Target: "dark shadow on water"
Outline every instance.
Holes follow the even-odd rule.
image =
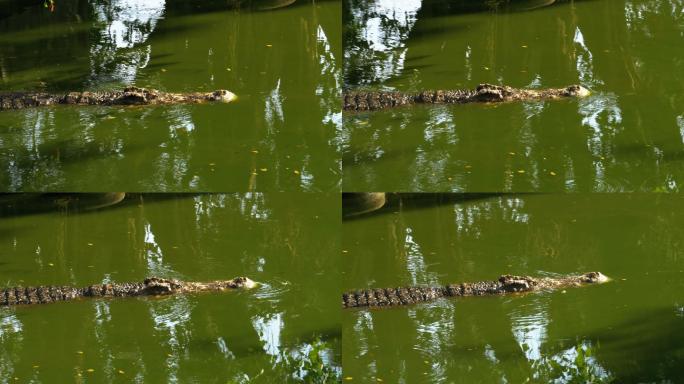
[[[421,11],[428,16],[459,15],[465,14],[489,12],[504,12],[508,13],[521,12],[526,12],[538,10],[553,6],[572,4],[573,0],[500,0],[484,1],[462,0],[423,0]],[[574,0],[574,2],[595,1],[597,0]]]
[[[377,216],[400,213],[403,212],[428,209],[445,205],[452,205],[481,200],[497,199],[503,197],[509,196],[532,195],[537,193],[522,194],[518,193],[416,193],[387,193],[386,197],[387,201],[383,207],[377,210],[356,216],[351,216],[343,218],[344,221],[361,220]]]
[[[102,193],[0,193],[0,218],[5,218],[45,214],[64,214],[75,215],[96,214],[104,210],[120,209],[145,204],[152,204],[166,201],[190,199],[198,196],[207,195],[211,193],[127,193],[123,200],[100,208],[94,206],[103,204]]]
[[[619,324],[595,334],[590,338],[601,341],[601,349],[605,354],[599,353],[598,357],[616,377],[616,382],[623,383],[652,382],[674,382],[682,379],[684,372],[684,317],[676,314],[674,308],[663,308],[632,317]],[[612,366],[619,367],[613,370]]]

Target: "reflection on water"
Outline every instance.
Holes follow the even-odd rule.
[[[108,3],[93,3],[94,24],[100,30],[94,33],[100,36],[90,48],[91,72],[88,88],[111,88],[112,84],[130,84],[134,83],[139,69],[147,66],[150,60],[152,46],[146,42],[150,35],[155,29],[157,23],[164,13],[165,0],[116,0]]]
[[[334,258],[320,256],[340,254],[334,239],[339,214],[327,208],[337,206],[334,196],[248,193],[244,194],[157,195],[133,194],[119,204],[96,211],[57,210],[5,215],[0,223],[0,279],[4,286],[50,284],[82,286],[95,283],[135,281],[154,275],[199,282],[245,275],[262,284],[253,290],[208,294],[102,300],[94,299],[55,304],[1,309],[0,314],[0,375],[38,381],[159,382],[209,382],[218,379],[244,383],[251,380],[280,381],[288,377],[295,382],[317,382],[316,377],[337,377],[340,373],[339,333],[326,330],[340,328],[336,316],[338,287],[330,273],[320,274],[320,270],[333,271]]]
[[[360,2],[351,6],[345,7],[345,29],[344,33],[345,55],[344,67],[346,84],[364,84],[384,81],[401,73],[404,68],[407,51],[405,43],[416,20],[416,14],[421,5],[421,0],[412,0],[398,1],[380,0],[369,2]]]
[[[44,90],[56,92],[118,88],[133,85],[177,92],[190,92],[229,88],[240,100],[228,105],[185,105],[145,108],[56,107],[22,111],[4,111],[0,117],[0,185],[4,191],[123,190],[152,191],[197,191],[330,190],[338,187],[340,170],[336,132],[341,131],[339,2],[307,2],[266,11],[216,2],[206,6],[188,7],[181,2],[128,0],[100,3],[63,0],[54,15],[37,6],[18,10],[0,21],[0,70],[3,90]],[[254,2],[258,7],[285,6],[287,2]]]
[[[431,205],[427,201],[411,204],[413,198],[426,200],[407,193],[392,214],[367,215],[343,223],[344,290],[411,285],[442,285],[455,282],[489,280],[506,273],[544,277],[598,269],[614,279],[605,285],[526,295],[445,299],[430,303],[399,308],[343,311],[343,332],[344,376],[363,382],[381,380],[388,382],[611,382],[673,381],[680,376],[675,366],[681,365],[682,346],[680,342],[682,290],[680,246],[683,232],[682,199],[676,196],[624,195],[507,195],[455,200],[448,203],[437,196]]]
[[[681,97],[684,93],[682,62],[681,1],[624,0],[608,2],[560,2],[528,12],[502,7],[483,13],[464,12],[460,3],[426,0],[416,3],[396,3],[390,12],[375,11],[383,2],[345,3],[345,55],[352,57],[345,65],[345,86],[404,90],[470,88],[485,82],[532,88],[558,87],[578,82],[592,91],[592,96],[578,101],[525,103],[494,106],[409,107],[390,111],[346,115],[343,151],[345,170],[343,184],[345,190],[458,191],[677,191],[684,177],[680,161],[684,147],[681,131]],[[394,46],[379,44],[371,37],[395,33],[401,29],[401,37],[380,39],[398,43]],[[382,56],[401,55],[400,64],[387,65]],[[388,20],[378,24],[364,23],[377,13]],[[373,65],[389,70],[384,76],[374,76]]]

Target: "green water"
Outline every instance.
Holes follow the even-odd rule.
[[[564,292],[541,293],[519,296],[444,299],[428,304],[381,310],[344,310],[342,319],[343,339],[343,376],[352,382],[427,383],[561,382],[568,382],[577,366],[576,346],[592,348],[584,366],[598,378],[612,377],[617,382],[680,382],[684,352],[683,240],[684,236],[683,198],[676,196],[628,195],[520,195],[484,197],[462,201],[404,200],[403,205],[343,223],[343,289],[408,285],[433,285],[464,281],[492,280],[505,273],[532,275],[567,274],[599,270],[614,280],[603,285],[568,289]]]
[[[58,107],[0,113],[0,183],[3,191],[106,191],[117,190],[150,191],[327,191],[339,188],[340,164],[336,134],[341,125],[339,87],[341,51],[340,2],[300,0],[287,7],[270,10],[225,7],[228,2],[208,1],[192,5],[182,1],[115,0],[110,2],[75,0],[59,0],[54,14],[43,8],[41,1],[2,0],[0,15],[0,91],[41,90],[55,92],[120,88],[130,84],[175,92],[227,89],[239,96],[235,104],[124,108]],[[255,1],[251,3],[270,5],[274,1]]]
[[[283,382],[292,375],[307,376],[298,367],[313,346],[319,346],[321,357],[329,370],[340,370],[340,330],[338,258],[340,212],[328,208],[339,205],[335,195],[274,193],[238,195],[134,195],[109,208],[81,213],[62,209],[27,215],[22,206],[4,213],[0,223],[0,279],[2,286],[52,284],[82,286],[109,281],[139,281],[151,275],[201,281],[247,276],[262,284],[254,290],[157,298],[92,300],[0,309],[0,382],[37,382],[206,383]]]
[[[385,1],[345,1],[342,22],[345,45],[344,78],[346,88],[414,90],[426,89],[471,88],[485,82],[532,88],[561,87],[578,82],[592,91],[592,96],[581,100],[519,103],[493,106],[481,105],[438,107],[412,107],[372,113],[344,114],[343,191],[567,191],[680,191],[684,178],[682,155],[684,151],[684,22],[681,0],[558,1],[554,5],[523,11],[542,1],[511,1],[512,6],[491,10],[476,9],[479,2],[428,0],[396,3]]]

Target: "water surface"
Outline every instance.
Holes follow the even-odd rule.
[[[193,281],[206,281],[246,276],[262,284],[253,290],[153,298],[87,299],[71,302],[0,308],[0,378],[22,382],[170,382],[232,383],[265,382],[314,382],[315,374],[340,372],[339,278],[336,274],[339,223],[338,202],[331,196],[275,193],[238,195],[133,195],[115,206],[94,211],[73,212],[61,197],[57,209],[27,212],[23,203],[5,212],[0,223],[0,279],[2,286],[70,285],[79,286],[108,282],[140,281],[150,275]],[[306,366],[313,349],[325,367]]]
[[[405,199],[401,205],[343,223],[343,290],[410,285],[439,285],[467,281],[492,280],[503,274],[547,276],[600,271],[614,280],[603,285],[516,296],[481,297],[442,299],[431,303],[389,309],[343,310],[343,375],[352,382],[380,381],[397,383],[586,382],[592,375],[596,382],[679,382],[684,353],[684,307],[683,282],[684,200],[677,196],[575,194],[571,195],[512,195],[441,199]]]
[[[191,6],[182,1],[144,0],[118,0],[107,2],[76,0],[59,0],[54,14],[43,8],[41,2],[3,0],[0,15],[0,91],[41,90],[53,92],[118,89],[130,84],[174,92],[188,92],[227,89],[238,95],[238,102],[226,105],[182,105],[158,107],[57,107],[0,113],[0,189],[7,191],[100,191],[123,190],[146,191],[326,191],[338,188],[340,167],[336,135],[341,123],[339,88],[341,49],[339,20],[342,8],[338,1],[298,1],[286,7],[264,10],[256,5],[272,6],[275,1],[253,1],[255,8],[227,7],[231,2],[210,1]]]
[[[587,99],[493,105],[414,107],[370,113],[345,113],[343,140],[343,189],[347,191],[560,191],[679,191],[684,180],[682,157],[684,150],[684,3],[680,0],[545,1],[510,1],[510,5],[490,8],[463,1],[417,0],[394,2],[377,0],[368,2],[346,1],[343,9],[345,54],[344,73],[345,88],[410,90],[472,88],[484,82],[531,88],[556,88],[578,83],[593,91]]]

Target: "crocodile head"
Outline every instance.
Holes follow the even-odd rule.
[[[604,275],[600,272],[589,272],[582,275],[581,276],[581,281],[584,283],[604,283],[610,281],[610,280],[611,279]]]
[[[590,91],[582,86],[580,85],[572,85],[565,88],[564,92],[563,92],[565,96],[570,97],[586,97],[590,95]]]
[[[234,101],[237,99],[237,95],[227,90],[217,90],[213,92],[206,98],[211,101],[215,101],[227,103]]]
[[[235,288],[245,288],[250,289],[256,287],[258,284],[252,280],[246,277],[237,277],[232,280]]]

